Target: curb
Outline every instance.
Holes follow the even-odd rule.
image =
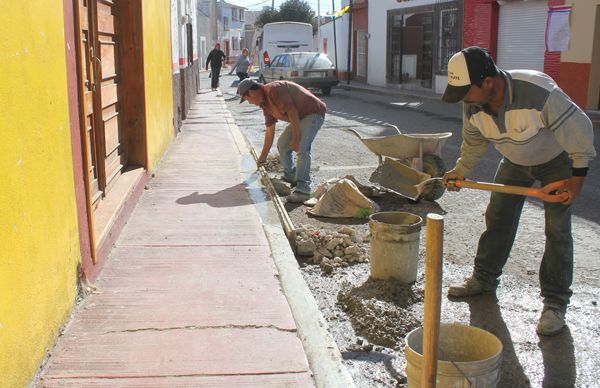
[[[328,325],[323,317],[313,296],[302,276],[290,243],[280,222],[280,216],[261,183],[259,179],[249,184],[250,189],[261,188],[267,200],[261,203],[254,202],[255,207],[262,218],[264,231],[270,245],[272,257],[279,273],[281,286],[297,326],[298,336],[302,343],[317,388],[355,388],[354,381],[343,364],[341,353],[327,329]],[[247,173],[256,170],[255,159],[251,154],[253,150],[229,113],[227,120],[230,129],[242,158],[242,164],[247,167],[243,172]]]

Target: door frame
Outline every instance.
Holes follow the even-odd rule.
[[[148,162],[144,74],[142,0],[130,0],[116,3],[119,14],[120,43],[118,51],[122,76],[120,97],[123,101],[121,114],[125,133],[123,146],[127,155],[130,167],[143,167],[147,174]],[[123,219],[131,209],[119,208],[115,217],[114,225],[108,238],[97,239],[94,230],[94,212],[88,167],[87,140],[85,124],[85,103],[83,83],[85,79],[82,66],[83,55],[88,55],[81,52],[81,12],[79,0],[63,0],[65,7],[65,15],[71,10],[69,21],[65,18],[65,26],[73,31],[72,45],[75,49],[77,83],[70,86],[77,91],[77,98],[70,98],[70,108],[75,105],[77,112],[77,119],[72,121],[72,127],[76,125],[79,136],[74,136],[71,141],[80,143],[73,147],[74,159],[79,159],[77,164],[78,176],[82,177],[85,195],[77,198],[78,219],[88,221],[81,224],[79,228],[82,257],[82,276],[87,279],[94,279],[98,274],[111,246],[123,225]],[[90,2],[99,0],[88,0],[88,7]],[[76,187],[80,184],[76,181]]]

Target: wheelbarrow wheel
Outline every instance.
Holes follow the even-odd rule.
[[[435,155],[425,155],[423,158],[423,172],[427,173],[432,177],[439,177],[443,176],[446,171],[445,165],[443,161],[439,156]],[[429,201],[433,202],[442,197],[445,191],[444,185],[440,182],[436,182],[432,184],[427,186],[425,190],[422,194],[420,198]]]
[[[426,188],[419,198],[432,202],[437,200],[437,199],[441,198],[445,191],[445,187],[441,182],[435,182],[426,186]]]
[[[423,172],[429,174],[432,178],[439,177],[443,176],[446,171],[446,167],[443,161],[439,156],[435,155],[424,155],[423,158]]]

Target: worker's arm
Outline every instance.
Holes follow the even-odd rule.
[[[268,154],[272,146],[274,140],[275,124],[266,126],[265,138],[262,150],[260,155],[257,161],[257,166],[261,166],[266,164]]]
[[[289,121],[292,131],[292,137],[291,146],[290,146],[293,151],[298,151],[298,147],[301,137],[300,126],[300,122],[297,110],[295,107],[288,109],[287,113]]]

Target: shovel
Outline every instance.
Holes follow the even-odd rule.
[[[458,188],[467,188],[491,191],[496,192],[534,197],[538,198],[546,202],[554,202],[554,203],[567,201],[570,195],[568,191],[557,191],[563,188],[567,180],[556,181],[540,188],[527,187],[481,182],[466,180],[448,180],[448,186],[452,185]],[[424,184],[428,181],[426,181],[421,184]]]

